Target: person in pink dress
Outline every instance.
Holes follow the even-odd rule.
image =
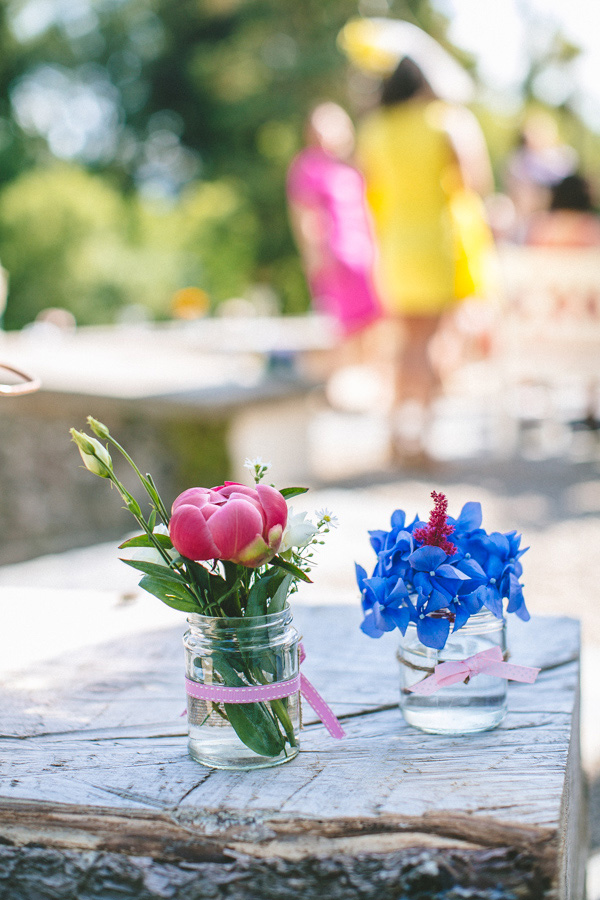
[[[287,192],[291,224],[302,259],[315,310],[332,317],[342,338],[358,334],[380,316],[380,308],[373,282],[375,250],[362,175],[350,162],[354,146],[354,129],[348,114],[334,102],[318,104],[309,117],[306,130],[306,146],[292,161],[288,171]]]

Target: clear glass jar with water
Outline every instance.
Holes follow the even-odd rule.
[[[456,632],[451,632],[443,649],[437,650],[427,647],[419,640],[415,623],[410,623],[400,645],[398,656],[400,663],[400,709],[407,723],[425,732],[439,734],[465,734],[489,730],[500,724],[507,712],[507,680],[484,673],[442,688],[429,695],[419,695],[407,689],[433,674],[436,665],[449,661],[464,660],[484,650],[499,647],[506,659],[506,627],[504,619],[498,619],[486,610],[470,617],[466,624]]]
[[[265,616],[238,618],[216,618],[192,614],[187,619],[189,627],[184,636],[186,675],[189,680],[200,684],[238,687],[288,681],[296,677],[299,670],[299,635],[292,623],[292,611],[286,606],[284,610]],[[226,769],[251,769],[277,765],[291,760],[299,753],[300,707],[299,692],[282,699],[240,704],[234,704],[209,701],[188,695],[188,749],[192,758],[207,766]]]

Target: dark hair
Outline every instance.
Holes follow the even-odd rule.
[[[381,95],[381,105],[388,106],[401,103],[410,99],[424,88],[429,86],[419,66],[410,57],[404,57],[391,75],[387,78],[383,84]]]
[[[574,174],[566,177],[554,185],[551,190],[550,210],[558,210],[562,209],[580,211],[591,211],[593,207],[589,185],[586,179],[580,175]]]

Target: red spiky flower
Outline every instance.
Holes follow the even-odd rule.
[[[444,493],[432,491],[431,496],[434,501],[434,507],[430,514],[428,524],[424,527],[415,530],[414,535],[415,540],[425,545],[439,546],[449,557],[456,553],[456,546],[447,539],[454,531],[454,526],[448,523],[447,516],[448,501]]]

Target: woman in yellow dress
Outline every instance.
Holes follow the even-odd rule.
[[[378,245],[378,289],[385,311],[396,320],[400,333],[395,358],[395,397],[392,427],[395,454],[402,456],[423,453],[424,432],[432,403],[440,386],[439,366],[432,357],[431,346],[443,320],[462,298],[483,294],[492,241],[479,196],[492,188],[491,170],[482,134],[474,117],[466,108],[451,105],[436,98],[418,66],[406,56],[383,85],[380,105],[364,119],[358,135],[358,162],[363,171]]]

